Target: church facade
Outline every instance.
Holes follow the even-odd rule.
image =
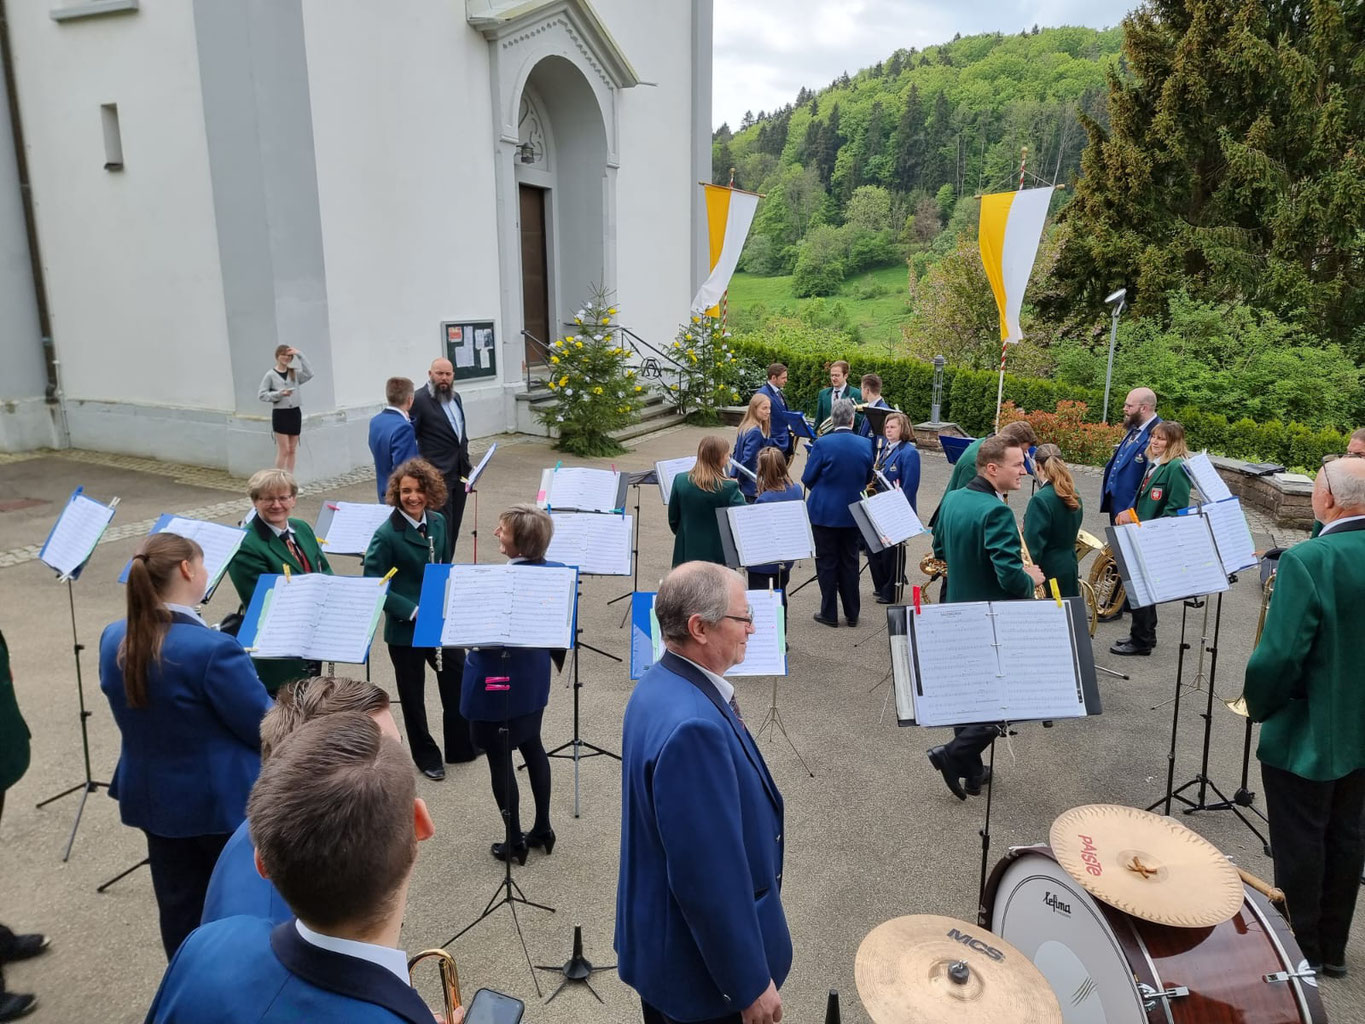
[[[251,472],[273,461],[269,407],[257,394],[280,343],[303,350],[316,375],[300,389],[304,418],[298,465],[301,479],[323,478],[368,463],[366,421],[383,403],[384,380],[398,374],[422,383],[432,358],[451,356],[472,436],[513,430],[528,368],[595,288],[611,292],[625,326],[660,348],[683,320],[707,264],[705,217],[697,181],[710,178],[711,0],[22,0],[2,0],[7,31],[0,131],[0,450],[73,446]]]

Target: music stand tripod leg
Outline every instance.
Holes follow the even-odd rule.
[[[990,843],[990,824],[993,792],[997,781],[994,775],[994,758],[996,739],[999,731],[997,728],[991,739],[989,761],[991,780],[986,787],[986,805],[984,822],[980,834],[982,843],[981,850],[980,876],[978,894],[978,915],[984,904],[984,896],[987,879]]]

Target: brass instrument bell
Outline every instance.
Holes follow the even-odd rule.
[[[425,959],[432,958],[438,960],[444,999],[444,1017],[447,1022],[453,1018],[454,1012],[462,1006],[457,964],[454,957],[443,948],[434,948],[420,952],[409,959],[408,968],[411,981],[416,966]]]
[[[1258,644],[1262,635],[1270,602],[1272,598],[1275,586],[1276,571],[1272,569],[1269,574],[1263,586],[1263,594],[1253,646],[1253,651]],[[1243,718],[1249,718],[1249,713],[1244,694],[1234,699],[1222,701],[1230,711]]]

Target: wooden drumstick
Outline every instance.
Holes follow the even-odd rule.
[[[1257,891],[1274,903],[1285,905],[1285,895],[1283,891],[1238,867],[1237,871],[1244,883]]]

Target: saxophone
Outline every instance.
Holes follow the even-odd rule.
[[[1026,568],[1035,564],[1032,559],[1029,549],[1021,528],[1017,525],[1021,547],[1023,563]],[[1034,594],[1034,599],[1042,599],[1047,596],[1046,587],[1046,580],[1042,583],[1035,585]]]

